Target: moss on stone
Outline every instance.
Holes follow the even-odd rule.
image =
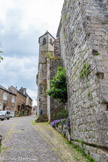
[[[89,90],[88,92],[88,97],[92,96],[91,95],[91,92]]]
[[[83,78],[88,79],[88,75],[90,74],[90,66],[88,62],[84,63],[83,62],[83,66],[81,72],[80,70],[79,78]]]
[[[2,150],[2,145],[0,143],[0,154]]]
[[[54,60],[61,60],[61,57],[52,57],[49,59]]]
[[[66,12],[62,17],[62,21],[64,22],[66,18]]]
[[[92,106],[90,103],[89,107],[91,108]]]
[[[46,55],[47,58],[51,58],[52,57],[52,53],[51,52],[47,52]]]

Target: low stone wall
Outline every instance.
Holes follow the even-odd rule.
[[[103,148],[101,148],[90,145],[84,143],[82,142],[72,141],[71,140],[72,144],[79,146],[79,147],[84,149],[85,154],[88,155],[93,159],[95,159],[96,162],[108,162],[108,154],[107,150],[106,150]]]
[[[57,128],[56,126],[56,130],[60,133],[66,138],[68,139],[69,142],[70,140],[70,130],[65,123],[63,126],[63,130],[62,127],[62,125],[60,123]]]
[[[70,132],[71,134],[70,127],[70,122],[69,118],[65,119],[61,119],[55,120],[50,123],[53,128],[54,128],[65,137],[69,140],[67,141],[71,141],[71,139]]]
[[[86,144],[88,143],[83,143],[83,141],[74,141],[71,139],[71,135],[70,126],[67,126],[67,122],[66,120],[63,124],[62,121],[63,120],[65,120],[63,119],[61,120],[56,120],[52,122],[51,123],[52,126],[61,134],[66,138],[69,140],[67,141],[69,141],[76,146],[77,146],[83,150],[85,154],[86,155],[93,159],[97,162],[108,162],[108,153],[106,149],[101,147],[99,148],[100,147],[96,147],[92,145]]]

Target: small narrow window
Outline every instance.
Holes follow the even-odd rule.
[[[16,97],[12,96],[12,103],[15,103],[15,98]]]
[[[3,100],[7,100],[7,94],[5,92],[3,95]]]
[[[50,37],[50,44],[53,45],[52,39]]]
[[[46,38],[44,38],[43,41],[43,45],[47,44],[46,43]]]

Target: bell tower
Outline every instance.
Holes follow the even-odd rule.
[[[38,90],[37,105],[37,114],[39,117],[40,113],[41,111],[42,113],[42,115],[47,116],[47,97],[46,93],[47,87],[47,56],[46,56],[49,51],[53,56],[54,50],[54,44],[55,38],[47,31],[45,34],[40,37],[39,38],[39,60],[38,69],[37,80]]]
[[[50,51],[53,52],[54,50],[54,44],[55,38],[47,31],[45,34],[40,37],[39,36],[39,41],[40,51],[48,51],[46,52]]]

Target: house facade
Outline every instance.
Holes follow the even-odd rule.
[[[31,115],[32,113],[32,104],[33,100],[31,98],[27,93],[27,89],[22,87],[21,87],[19,91],[19,92],[25,96],[26,96],[26,100],[24,110],[25,108],[25,115]]]
[[[15,93],[16,95],[15,111],[15,115],[18,115],[23,111],[24,114],[22,115],[31,115],[32,105],[32,100],[29,96],[26,91],[26,88],[21,87],[19,91],[17,88],[16,88],[12,86],[10,87],[9,88],[10,91]]]
[[[16,98],[16,94],[10,91],[4,87],[0,85],[0,110],[9,110],[14,111],[15,109]]]

